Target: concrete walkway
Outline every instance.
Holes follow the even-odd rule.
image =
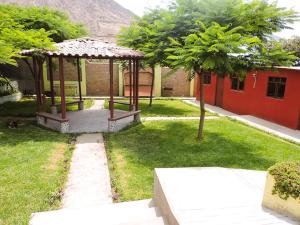
[[[240,115],[230,112],[219,107],[214,106],[207,104],[205,104],[205,106],[206,110],[211,112],[216,113],[220,116],[224,116],[229,117],[233,119],[235,119],[248,125],[259,129],[269,133],[288,140],[292,141],[296,143],[300,143],[300,132],[299,130],[295,130],[267,121],[253,116],[247,115]],[[183,100],[187,103],[194,105],[199,106],[199,101],[193,100]]]
[[[98,133],[94,134],[82,134],[77,139],[76,148],[73,154],[70,171],[67,184],[65,190],[63,200],[63,208],[78,208],[93,207],[108,203],[112,203],[112,197],[109,172],[108,169],[104,143],[102,134]]]
[[[141,121],[165,121],[182,120],[199,120],[199,117],[145,117],[141,119],[143,120]],[[220,117],[214,116],[208,116],[204,118],[208,120],[213,119],[217,119]]]

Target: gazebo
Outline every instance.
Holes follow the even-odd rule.
[[[43,51],[29,50],[24,50],[22,53],[23,56],[32,57],[32,70],[34,75],[35,83],[36,97],[39,111],[36,113],[38,123],[45,126],[56,129],[64,133],[69,132],[70,122],[67,116],[66,108],[67,104],[78,104],[78,109],[83,111],[83,101],[80,82],[81,76],[80,59],[105,59],[109,60],[110,87],[109,106],[108,131],[113,132],[117,130],[117,121],[129,117],[133,116],[135,121],[140,121],[139,98],[139,63],[144,57],[142,53],[110,43],[105,42],[92,38],[79,38],[81,39],[68,40],[54,45],[55,50],[51,51],[47,50]],[[113,81],[114,71],[113,63],[117,61],[128,61],[128,68],[130,76],[129,83],[130,88],[129,102],[114,101],[114,85]],[[76,61],[77,67],[77,72],[79,95],[79,100],[74,102],[66,102],[64,69],[64,59],[72,59]],[[43,66],[44,62],[47,62],[48,66],[50,86],[51,108],[51,113],[45,111],[43,106],[45,103],[45,98],[43,76]],[[56,105],[55,98],[53,71],[53,59],[58,57],[58,64],[60,87],[60,94],[61,102]],[[123,104],[128,105],[129,111],[116,115],[114,105],[116,104]],[[57,108],[60,104],[61,113],[57,115]],[[53,125],[53,121],[57,125]]]

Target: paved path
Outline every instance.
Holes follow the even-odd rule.
[[[98,133],[93,134],[82,134],[77,139],[76,147],[73,154],[69,176],[63,199],[63,208],[80,208],[97,206],[108,203],[112,203],[112,198],[109,171],[108,169],[104,143],[102,134]]]
[[[164,121],[181,120],[199,120],[199,117],[144,117],[143,116],[142,121]],[[211,119],[217,119],[220,117],[214,116],[208,116],[204,118],[208,120]]]
[[[205,103],[205,107],[208,111],[216,113],[221,116],[224,116],[232,118],[251,126],[272,134],[285,139],[298,143],[300,143],[300,132],[299,130],[295,130],[267,121],[253,116],[247,115],[240,115],[230,112],[219,107],[213,106]],[[199,103],[200,102],[193,100],[185,100],[185,102],[190,104],[197,105],[198,107]]]

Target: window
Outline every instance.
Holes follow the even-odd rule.
[[[211,73],[209,72],[204,72],[203,76],[204,78],[204,84],[211,84]]]
[[[275,98],[282,98],[284,97],[285,89],[286,82],[287,78],[277,77],[269,77],[268,82],[267,96]]]
[[[236,77],[232,77],[231,80],[232,84],[231,85],[231,89],[234,90],[244,90],[244,82],[245,84],[244,80],[239,79],[241,78]]]

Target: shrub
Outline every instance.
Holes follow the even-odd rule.
[[[273,194],[277,194],[280,198],[284,199],[288,199],[290,197],[294,197],[292,198],[296,199],[300,197],[300,162],[285,162],[281,163],[278,163],[273,166],[268,170],[270,174],[274,177],[275,181],[275,184],[273,190]]]

